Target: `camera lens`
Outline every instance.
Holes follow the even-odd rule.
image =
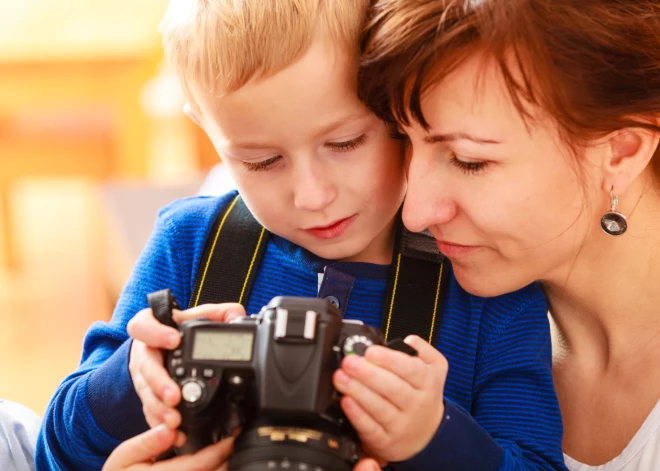
[[[229,470],[236,471],[351,471],[359,456],[357,444],[353,439],[315,427],[310,429],[298,426],[279,426],[265,425],[250,428],[243,431],[236,441],[234,447],[234,451],[229,462]]]

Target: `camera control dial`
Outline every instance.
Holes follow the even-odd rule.
[[[203,394],[203,386],[198,380],[192,380],[185,383],[181,388],[183,400],[189,403],[193,404],[199,401]]]
[[[347,337],[343,344],[343,348],[342,348],[344,356],[351,354],[357,354],[364,357],[365,352],[368,347],[373,345],[373,342],[367,336],[357,334]]]

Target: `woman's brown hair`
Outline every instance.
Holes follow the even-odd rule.
[[[523,116],[530,118],[528,105],[540,106],[554,117],[569,143],[576,144],[627,127],[641,127],[660,133],[657,119],[660,113],[660,0],[376,0],[371,9],[362,43],[362,65],[360,73],[360,96],[377,115],[387,121],[409,124],[411,118],[428,128],[421,107],[421,98],[426,90],[473,52],[485,51],[500,67],[512,99]],[[654,158],[655,175],[660,177],[660,158]]]

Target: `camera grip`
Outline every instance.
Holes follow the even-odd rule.
[[[208,426],[197,427],[185,426],[181,425],[178,429],[186,435],[187,439],[183,446],[175,449],[177,455],[186,454],[192,454],[214,443],[213,435]]]

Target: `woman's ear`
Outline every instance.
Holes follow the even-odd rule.
[[[611,189],[617,195],[624,193],[628,188],[647,167],[656,151],[660,138],[660,133],[640,128],[625,128],[612,133],[608,138],[602,157],[602,162],[604,173],[603,190],[609,193]]]
[[[183,110],[184,114],[188,116],[191,120],[199,126],[203,128],[201,121],[197,114],[188,101],[184,105]]]

